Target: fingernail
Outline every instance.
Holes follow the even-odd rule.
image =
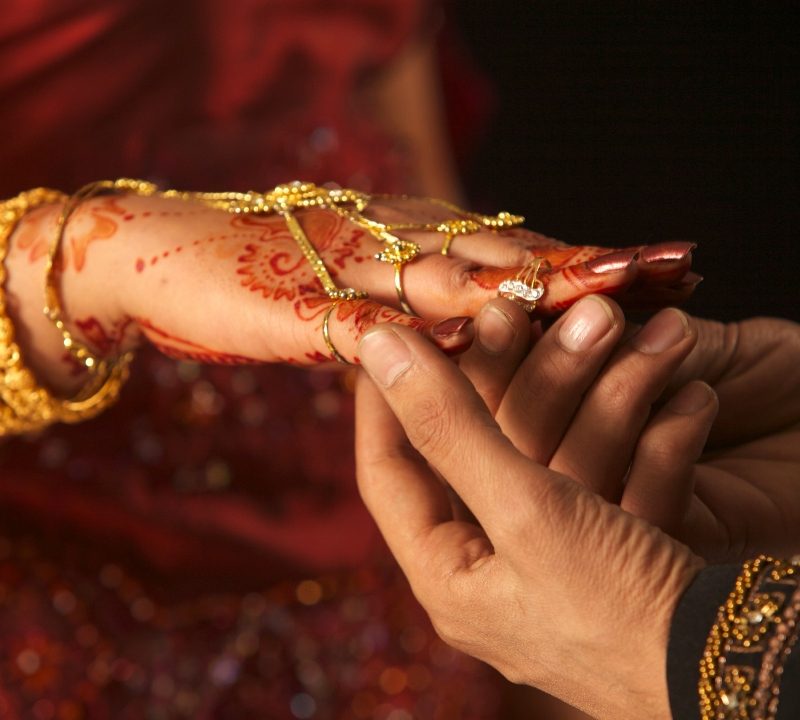
[[[586,262],[586,266],[592,271],[596,273],[605,273],[623,270],[629,266],[637,259],[639,252],[639,248],[634,248],[610,253]]]
[[[701,275],[690,270],[680,281],[679,286],[683,287],[688,286],[695,287],[701,283],[705,278]]]
[[[439,338],[445,338],[457,334],[463,330],[466,325],[472,321],[472,319],[468,317],[452,317],[437,323],[432,329],[432,334]]]
[[[675,261],[684,259],[691,251],[698,246],[694,243],[683,241],[678,241],[674,242],[662,243],[651,246],[644,247],[641,252],[641,259],[646,263],[666,261]]]
[[[484,350],[490,354],[500,354],[510,347],[516,335],[516,331],[509,316],[500,309],[492,305],[485,305],[479,315],[477,325],[477,340]]]
[[[366,334],[362,339],[359,345],[359,357],[362,364],[373,378],[385,387],[391,386],[412,364],[412,358],[410,350],[403,340],[391,328],[378,328]]]
[[[639,333],[633,337],[631,344],[638,350],[646,354],[655,354],[663,352],[681,341],[689,333],[689,325],[687,317],[679,310],[672,308],[668,308],[660,312],[647,322]]]
[[[600,296],[590,296],[584,298],[569,310],[558,332],[558,339],[561,346],[569,352],[578,352],[587,350],[608,333],[615,323],[615,318],[610,306]]]
[[[705,383],[698,381],[690,383],[684,387],[675,395],[671,398],[667,404],[669,410],[678,414],[687,415],[693,414],[704,408],[715,396],[714,390]]]

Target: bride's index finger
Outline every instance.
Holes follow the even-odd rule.
[[[336,360],[344,364],[358,364],[360,360],[358,353],[358,344],[364,334],[375,325],[391,323],[411,328],[449,355],[457,354],[467,349],[472,342],[474,336],[473,319],[463,316],[447,318],[443,320],[425,320],[367,299],[338,302],[319,297],[319,305],[313,312],[313,321],[308,327],[312,352],[307,353],[305,364],[325,362]]]

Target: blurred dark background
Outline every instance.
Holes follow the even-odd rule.
[[[706,277],[688,308],[694,313],[726,320],[767,313],[799,320],[798,180],[800,151],[798,140],[799,2],[687,3],[612,0],[588,2],[557,0],[461,0],[450,5],[449,13],[477,61],[491,77],[497,96],[494,116],[466,171],[468,196],[482,207],[523,212],[531,228],[573,243],[623,245],[677,238],[696,240],[695,269]]]

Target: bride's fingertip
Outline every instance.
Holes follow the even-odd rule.
[[[427,336],[438,348],[448,355],[457,355],[465,351],[472,345],[475,335],[474,320],[469,317],[454,317],[420,328],[423,334]]]
[[[433,326],[432,331],[433,336],[439,339],[444,339],[455,336],[463,332],[473,322],[471,318],[464,316],[445,319]]]

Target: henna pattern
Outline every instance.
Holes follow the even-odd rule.
[[[236,273],[242,276],[241,284],[254,292],[260,292],[263,298],[295,300],[299,296],[323,293],[323,288],[318,279],[313,273],[305,258],[298,254],[294,240],[283,223],[277,226],[274,221],[268,223],[262,218],[244,216],[232,218],[231,225],[235,228],[260,229],[260,234],[247,244],[238,259],[239,265]],[[330,274],[336,278],[336,268],[344,269],[348,258],[355,257],[366,234],[359,229],[349,227],[345,220],[329,212],[308,212],[299,216],[308,236],[314,238],[314,245],[318,252],[325,253]],[[287,242],[286,250],[278,250],[270,245],[276,241]]]
[[[251,365],[263,363],[256,359],[240,355],[209,350],[205,351],[192,351],[180,349],[153,341],[153,344],[160,352],[168,357],[179,360],[191,361],[203,364],[225,365],[228,366],[249,364]]]
[[[101,199],[95,204],[88,204],[80,206],[73,216],[73,222],[76,232],[70,236],[63,258],[64,267],[68,267],[71,260],[76,272],[82,271],[85,265],[89,245],[97,241],[110,239],[115,235],[118,229],[118,223],[109,214],[119,217],[127,215],[127,211],[119,205],[119,197],[106,197]],[[88,216],[92,224],[88,230],[80,231],[83,223],[78,221]]]
[[[424,321],[413,317],[410,322],[405,321],[407,317],[403,312],[392,309],[367,300],[339,303],[335,312],[337,321],[345,322],[349,320],[348,324],[353,335],[359,339],[373,324],[380,323],[402,322],[410,326],[414,327],[416,323],[418,328],[424,326]]]
[[[114,322],[108,331],[94,315],[81,319],[76,319],[74,323],[86,342],[101,357],[110,357],[120,355],[123,350],[123,344],[127,337],[133,334],[137,330],[133,327],[131,318],[127,318]]]
[[[107,358],[122,355],[125,339],[133,339],[137,331],[130,318],[114,322],[109,331],[95,316],[87,316],[86,318],[73,320],[74,324],[83,341],[100,357]],[[68,372],[71,377],[83,376],[86,372],[85,364],[78,361],[72,353],[65,351],[59,359],[61,363],[69,368]]]
[[[132,319],[142,330],[145,335],[160,352],[174,359],[189,360],[206,364],[228,365],[261,364],[263,361],[250,357],[226,352],[210,348],[195,342],[178,337],[156,326],[149,319],[137,317]]]
[[[63,249],[62,259],[62,269],[69,267],[70,261],[78,273],[84,268],[89,245],[96,241],[109,239],[115,235],[119,224],[109,214],[127,218],[128,212],[119,205],[119,198],[113,197],[99,199],[96,205],[81,205],[75,212],[71,221],[71,227],[74,231]],[[32,264],[47,256],[55,227],[54,222],[52,228],[43,228],[40,214],[35,210],[20,229],[15,242],[16,246],[23,251],[28,251],[28,259]],[[83,227],[87,218],[92,223],[88,230]]]
[[[81,377],[87,374],[87,369],[85,365],[77,360],[77,359],[73,354],[68,351],[64,351],[59,359],[63,365],[69,368],[68,373],[69,377],[74,378]]]
[[[48,237],[51,233],[45,231],[42,225],[43,216],[46,211],[43,207],[31,212],[16,234],[14,244],[19,250],[28,251],[28,259],[30,263],[35,263],[47,255],[49,244]],[[55,230],[55,224],[51,230]]]

